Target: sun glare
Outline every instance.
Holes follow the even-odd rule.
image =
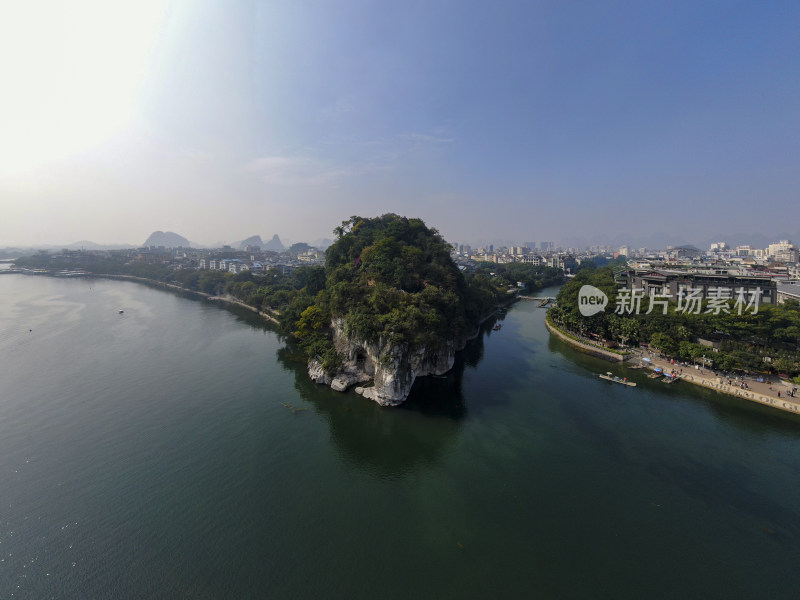
[[[136,116],[138,98],[166,11],[166,0],[140,0],[135,2],[73,1],[46,0],[6,3],[0,10],[0,74],[3,90],[0,96],[0,175],[9,176],[20,175],[54,161],[63,160],[96,146],[127,126]]]

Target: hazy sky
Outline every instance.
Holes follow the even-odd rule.
[[[754,231],[767,235],[800,228],[800,1],[548,2],[287,0],[274,2],[219,0],[54,1],[27,0],[2,4],[0,24],[0,246],[78,241],[142,243],[153,230],[172,230],[198,243],[233,242],[254,234],[298,241],[332,236],[332,228],[351,215],[374,216],[388,212],[420,217],[453,242],[600,239],[618,234],[646,238],[654,232],[678,232],[689,241],[727,232]]]

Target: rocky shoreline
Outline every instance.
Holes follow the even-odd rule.
[[[346,335],[345,319],[336,319],[332,322],[334,347],[345,359],[343,366],[336,374],[327,374],[318,360],[311,360],[308,365],[308,375],[312,381],[330,386],[333,390],[343,392],[360,383],[372,382],[372,386],[356,386],[354,392],[383,406],[397,406],[405,401],[416,378],[429,375],[443,375],[452,369],[455,361],[455,353],[463,349],[469,341],[480,335],[482,324],[497,313],[496,309],[479,321],[474,335],[447,341],[434,348],[424,347],[410,350],[406,344],[393,345],[383,337],[373,342]]]
[[[451,369],[455,361],[455,352],[466,345],[467,339],[445,342],[435,348],[424,347],[411,350],[407,344],[393,344],[384,337],[371,341],[347,335],[345,319],[336,319],[332,322],[334,347],[344,358],[344,364],[336,374],[326,374],[318,360],[312,360],[308,367],[308,373],[313,382],[329,385],[336,391],[345,391],[355,384],[372,381],[372,386],[356,387],[355,392],[383,406],[398,406],[406,399],[417,376],[442,375]]]

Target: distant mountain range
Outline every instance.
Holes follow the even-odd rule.
[[[179,234],[171,232],[154,231],[143,244],[144,247],[150,247],[150,246],[170,248],[182,247],[187,248],[193,246],[188,240]]]
[[[276,233],[270,240],[271,241],[265,243],[259,235],[252,236],[240,242],[235,247],[242,251],[248,245],[261,247],[261,250],[268,251],[282,252],[286,248]]]
[[[262,246],[262,250],[267,250],[279,252],[283,251],[285,248],[278,235],[276,233],[271,239],[271,240]]]
[[[246,246],[259,246],[261,250],[281,252],[287,249],[291,246],[296,246],[297,244],[284,243],[276,233],[268,242],[264,242],[260,235],[251,236],[239,242],[231,245],[239,250],[244,250]],[[306,244],[307,246],[317,248],[321,250],[325,249],[333,243],[331,239],[323,238],[314,241],[310,243],[300,242],[300,244]]]
[[[800,244],[800,231],[789,233],[784,231],[773,235],[742,232],[704,236],[700,239],[676,233],[658,232],[646,235],[617,234],[613,235],[598,235],[589,237],[565,236],[560,238],[553,236],[557,246],[565,248],[572,247],[581,248],[600,245],[615,248],[625,245],[631,248],[663,249],[669,246],[693,245],[702,250],[707,250],[713,242],[726,242],[732,247],[748,244],[756,248],[765,248],[771,243],[787,239]],[[62,249],[77,250],[107,250],[126,249],[138,247],[130,244],[102,244],[87,240],[83,240],[68,244],[46,244],[23,247],[0,247],[0,258],[10,258],[32,254],[39,250],[46,250],[56,252]],[[174,232],[154,231],[141,246],[185,247],[207,248],[222,247],[222,243],[215,245],[205,245],[193,243],[186,238]],[[253,235],[230,246],[242,250],[248,245],[257,246],[266,251],[282,252],[287,248],[276,233],[265,243],[260,235]],[[475,247],[492,243],[496,245],[520,245],[524,242],[516,240],[480,240]],[[308,245],[323,250],[333,243],[329,238],[316,239]]]
[[[256,235],[249,237],[235,245],[236,249],[243,250],[248,246],[256,246],[261,248],[265,247],[263,241],[259,235]]]
[[[92,250],[90,251],[129,249],[141,247],[190,248],[219,248],[226,244],[221,242],[214,245],[208,245],[193,243],[181,235],[174,232],[157,230],[153,232],[142,245],[122,244],[102,244],[87,240],[83,240],[68,244],[45,244],[22,247],[0,247],[0,259],[14,258],[33,254],[40,250],[46,250],[50,252],[57,252],[63,249],[72,250]],[[241,251],[248,246],[257,246],[266,251],[284,252],[287,248],[276,233],[265,243],[260,235],[254,235],[233,244],[227,244]],[[308,245],[321,249],[327,248],[332,242],[328,239],[320,239]]]

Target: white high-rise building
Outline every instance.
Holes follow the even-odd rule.
[[[769,245],[767,249],[767,256],[777,262],[798,262],[798,248],[792,244],[791,240],[782,240],[780,241]]]

